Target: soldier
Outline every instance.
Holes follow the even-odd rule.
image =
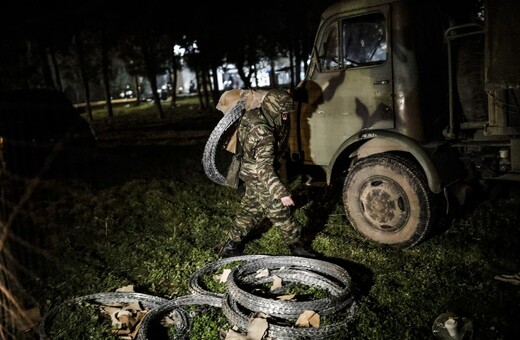
[[[287,243],[292,255],[298,256],[315,257],[315,254],[306,250],[300,240],[301,226],[292,216],[290,207],[295,204],[289,191],[280,180],[276,170],[276,163],[287,136],[289,118],[289,114],[293,109],[293,102],[291,96],[284,90],[272,90],[268,92],[260,91],[241,91],[241,98],[245,95],[251,97],[246,99],[246,111],[241,119],[238,129],[238,137],[243,153],[240,174],[240,178],[244,181],[245,192],[241,202],[241,210],[237,215],[230,231],[228,239],[220,253],[222,257],[240,256],[243,246],[242,241],[249,233],[253,229],[266,217],[281,231],[283,238]],[[220,103],[227,102],[224,98]],[[237,98],[231,102],[238,102]]]

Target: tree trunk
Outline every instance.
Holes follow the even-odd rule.
[[[109,73],[110,69],[109,55],[108,50],[108,44],[106,40],[106,33],[102,31],[102,41],[101,45],[102,49],[102,68],[103,80],[105,89],[105,93],[107,109],[107,114],[109,118],[113,118],[113,110],[111,98],[110,81]]]
[[[137,75],[135,75],[134,78],[134,85],[136,93],[136,104],[137,106],[140,105],[142,99],[141,98],[141,93],[140,89],[139,80]]]
[[[197,93],[199,100],[199,102],[201,109],[204,109],[203,92],[203,88],[202,90],[203,84],[200,73],[202,72],[197,68],[195,71],[197,87]]]
[[[147,68],[147,77],[150,83],[151,88],[154,102],[157,112],[157,117],[160,119],[164,119],[165,116],[162,107],[161,103],[161,99],[159,96],[158,92],[158,88],[156,76],[155,74],[150,74],[150,72]]]
[[[236,66],[237,68],[237,72],[239,75],[244,84],[244,88],[251,88],[251,82],[250,80],[251,76],[251,72],[247,75],[244,73],[243,68],[243,64],[241,64]]]
[[[291,48],[289,52],[289,56],[290,64],[289,63],[290,71],[290,87],[293,88],[295,87],[295,73],[294,62],[294,58],[293,49]]]
[[[211,70],[212,72],[212,80],[213,88],[212,95],[213,103],[217,103],[220,97],[219,89],[218,84],[218,80],[217,67],[215,66],[213,66]]]
[[[146,75],[151,87],[152,93],[153,98],[157,113],[158,119],[164,119],[165,117],[163,109],[162,110],[161,100],[158,93],[157,76],[157,72],[155,72],[155,65],[151,59],[151,56],[146,43],[143,42],[141,45],[141,50],[142,50],[145,68]]]
[[[209,102],[208,83],[208,76],[206,71],[203,71],[200,73],[202,86],[202,91],[204,103],[203,109],[206,110],[210,107]]]
[[[178,74],[177,76],[178,69],[177,64],[174,56],[172,60],[170,71],[170,77],[172,85],[172,91],[171,104],[170,106],[172,109],[176,107],[177,91]]]
[[[143,57],[144,64],[146,76],[150,84],[153,99],[157,114],[157,118],[161,120],[165,118],[165,115],[161,103],[161,99],[158,92],[157,75],[157,63],[153,60],[154,56],[150,50],[148,43],[147,38],[141,36],[140,46]]]
[[[40,55],[41,67],[42,65],[43,80],[45,85],[51,88],[56,88],[53,79],[51,69],[49,63],[48,58],[45,47],[41,46],[39,43],[38,48]]]
[[[55,82],[58,90],[60,91],[64,91],[63,90],[60,73],[59,68],[54,49],[51,46],[50,51],[50,53],[52,64],[54,71]]]
[[[90,88],[88,82],[88,80],[84,74],[85,72],[86,71],[82,70],[82,78],[84,86],[86,111],[89,121],[90,122],[92,123],[94,119],[93,118],[91,100]]]
[[[91,102],[91,97],[89,84],[89,80],[87,74],[85,59],[83,52],[84,51],[80,34],[77,34],[75,39],[76,43],[76,48],[78,56],[79,65],[81,77],[85,93],[85,99],[86,111],[89,121],[93,123],[93,118]]]
[[[271,71],[269,76],[270,80],[270,87],[277,87],[276,74],[274,59],[272,58],[270,58],[270,63]]]

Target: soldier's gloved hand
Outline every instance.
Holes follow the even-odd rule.
[[[292,198],[290,197],[292,196],[286,196],[281,198],[281,201],[284,206],[290,206],[295,205],[295,204]]]

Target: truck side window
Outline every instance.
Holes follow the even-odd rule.
[[[342,24],[342,42],[343,62],[346,67],[354,67],[371,65],[383,63],[387,58],[387,49],[385,25],[385,19],[383,15],[378,13],[368,15],[344,20]]]
[[[322,64],[322,70],[336,70],[341,68],[340,62],[339,51],[338,28],[338,23],[333,23],[330,27],[327,33],[327,37],[323,45],[322,56],[321,60]]]

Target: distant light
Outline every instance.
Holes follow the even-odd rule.
[[[184,55],[186,51],[185,48],[182,47],[178,45],[174,45],[173,51],[174,55],[184,56],[182,55]]]

